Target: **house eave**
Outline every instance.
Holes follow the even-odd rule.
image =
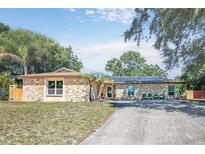
[[[15,77],[18,79],[30,78],[39,77],[83,77],[80,75],[37,75],[33,74],[35,75],[20,75]]]
[[[184,81],[165,81],[163,82],[112,82],[115,84],[183,84],[188,83],[190,82]]]

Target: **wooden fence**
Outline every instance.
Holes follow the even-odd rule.
[[[187,99],[192,100],[205,100],[205,90],[187,90]]]
[[[23,92],[22,88],[17,87],[17,85],[10,85],[9,90],[9,101],[22,101],[22,96]]]

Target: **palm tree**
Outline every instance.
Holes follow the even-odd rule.
[[[99,88],[100,86],[99,91],[97,95],[97,100],[100,100],[101,98],[102,93],[105,85],[104,82],[104,81],[109,80],[110,80],[110,77],[109,76],[102,73],[95,73],[93,74],[83,74],[82,76],[85,78],[89,80],[89,82],[91,82],[95,80],[99,86]]]
[[[10,58],[14,60],[16,62],[20,64],[22,68],[25,75],[27,75],[28,71],[28,62],[29,58],[28,51],[26,46],[20,46],[18,50],[18,55],[10,52],[0,52],[0,58]]]
[[[91,82],[95,80],[96,80],[96,78],[93,74],[89,74],[85,73],[86,74],[82,74],[82,77],[86,78],[89,82],[89,86],[90,84],[91,85]],[[91,87],[91,86],[90,87],[90,93],[92,93],[90,94],[94,93],[92,88]],[[90,96],[90,101],[91,99],[91,95]],[[94,94],[93,97],[95,97]]]
[[[96,78],[96,82],[100,85],[100,89],[97,97],[97,100],[100,100],[101,98],[102,93],[105,86],[104,82],[107,80],[110,80],[110,77],[109,76],[102,73],[100,73],[96,75],[97,77]]]

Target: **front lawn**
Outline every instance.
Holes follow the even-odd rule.
[[[111,104],[103,103],[84,103],[58,102],[54,103],[42,102],[34,103],[28,102],[23,103],[0,103],[0,144],[77,144],[89,135],[95,130],[99,127],[111,116],[115,109]]]

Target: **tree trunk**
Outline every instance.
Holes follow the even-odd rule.
[[[23,63],[24,75],[27,75],[28,72],[26,71],[28,71],[27,68],[28,67],[26,63],[26,62]]]
[[[100,90],[98,94],[97,99],[98,101],[101,97],[101,94],[104,87],[104,84],[101,84],[100,86]]]

